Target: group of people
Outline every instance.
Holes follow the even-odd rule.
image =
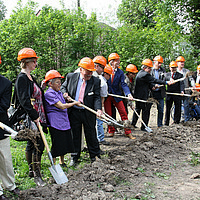
[[[59,157],[59,162],[62,167],[67,167],[64,161],[64,155],[71,152],[71,159],[70,166],[75,166],[79,161],[81,150],[83,129],[91,162],[95,161],[96,157],[101,158],[101,154],[100,145],[110,145],[105,139],[102,116],[106,113],[112,117],[116,107],[122,120],[128,120],[128,105],[134,110],[132,124],[135,128],[138,118],[136,111],[139,115],[142,109],[142,119],[147,126],[150,114],[151,103],[145,102],[152,95],[159,103],[157,104],[158,112],[158,127],[163,126],[163,118],[164,98],[166,96],[165,86],[167,84],[167,92],[184,94],[184,88],[189,86],[190,82],[195,87],[195,80],[187,82],[188,86],[185,85],[184,80],[178,80],[185,76],[184,59],[181,55],[177,60],[170,63],[170,72],[167,74],[162,66],[163,60],[162,56],[156,56],[152,62],[150,59],[143,60],[141,70],[138,72],[136,65],[130,64],[126,67],[126,75],[120,68],[120,56],[116,53],[111,53],[108,57],[108,64],[105,57],[101,56],[96,56],[93,60],[88,57],[82,58],[78,65],[80,70],[67,74],[66,79],[62,85],[61,80],[63,77],[57,70],[51,70],[46,73],[44,80],[40,86],[30,73],[37,67],[37,56],[35,51],[30,48],[24,48],[18,52],[18,61],[20,61],[21,71],[17,77],[15,82],[13,98],[15,103],[15,107],[21,107],[31,120],[37,127],[41,124],[45,132],[49,128],[52,143],[51,152],[54,163],[56,163],[56,157]],[[12,161],[9,146],[9,138],[4,135],[5,131],[0,130],[0,153],[6,156],[0,156],[0,177],[5,188],[13,192],[19,192],[14,183],[14,175],[12,167]],[[29,177],[34,177],[35,183],[40,186],[45,185],[40,172],[42,155],[44,150],[44,144],[41,138],[37,137],[37,149],[29,139],[26,148],[26,159],[29,166]],[[2,86],[0,90],[0,102],[1,122],[9,125],[7,110],[9,108],[12,93],[10,81],[1,75],[0,80]],[[181,100],[182,96],[179,97],[167,94],[166,101],[166,112],[165,125],[169,125],[170,115],[170,111],[173,101],[175,105],[174,123],[180,123]],[[108,137],[113,137],[116,130],[114,126],[108,125]],[[125,128],[125,136],[131,139],[135,139],[131,133],[131,129]],[[0,199],[6,199],[1,188],[0,189]],[[124,100],[119,96],[126,96],[128,99]],[[146,131],[143,123],[140,129]],[[44,91],[47,85],[49,87],[44,94]],[[96,110],[95,114],[88,109]],[[135,107],[132,100],[136,100]],[[198,74],[195,79],[199,81]],[[187,121],[187,109],[185,113]],[[118,97],[111,96],[116,94]],[[184,102],[187,102],[185,97]],[[143,102],[137,100],[143,100]]]

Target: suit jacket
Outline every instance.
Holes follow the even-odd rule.
[[[134,98],[143,99],[143,100],[147,100],[149,96],[149,92],[153,85],[157,83],[160,84],[164,84],[165,86],[166,82],[163,80],[155,79],[151,74],[143,70],[140,70],[137,75],[136,77],[136,81],[134,94]]]
[[[102,108],[102,106],[100,94],[100,79],[97,78],[93,76],[87,82],[86,88],[85,89],[84,98],[83,100],[85,105],[95,110],[101,110]],[[80,75],[80,73],[69,73],[66,78],[65,82],[62,84],[61,88],[61,92],[64,93],[68,93],[68,95],[74,99],[75,99],[76,91],[78,82]],[[87,110],[86,111],[86,115],[88,116],[88,120],[91,121],[93,121],[93,123],[96,123],[96,115]],[[73,108],[69,108],[68,111],[70,113],[72,109]]]
[[[152,94],[154,98],[158,99],[162,99],[166,96],[166,92],[165,87],[160,87],[158,90],[154,91],[152,91]],[[158,70],[159,79],[161,80],[165,80],[166,71],[163,67],[159,67],[161,68]],[[155,79],[155,72],[154,67],[151,72],[151,74]]]
[[[0,86],[1,84],[0,91],[0,121],[5,124],[9,126],[9,121],[7,113],[8,108],[10,107],[12,91],[12,84],[8,79],[1,75],[0,76]],[[0,128],[0,140],[7,138],[3,135],[7,132]]]
[[[184,81],[180,81],[172,85],[168,85],[167,88],[167,92],[176,93],[182,93],[180,92],[184,91]],[[175,74],[174,80],[176,80],[184,77],[183,76],[181,73],[177,72]],[[171,78],[171,72],[168,72],[166,75],[166,79],[168,82]],[[184,97],[179,96],[177,96],[175,97],[181,99]],[[167,97],[173,96],[171,95],[167,95]]]
[[[114,76],[113,83],[111,83],[111,78],[107,81],[108,87],[108,91],[109,93],[118,95],[122,96],[122,94],[120,88],[121,87],[123,89],[124,93],[126,96],[131,93],[128,86],[127,85],[124,80],[125,80],[125,77],[123,71],[118,68],[117,67],[117,71],[116,71]],[[118,102],[122,100],[121,98],[114,97],[115,101]]]

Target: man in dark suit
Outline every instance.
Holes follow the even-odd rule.
[[[150,73],[152,69],[153,65],[152,61],[149,59],[145,59],[142,63],[142,70],[139,71],[136,77],[136,82],[134,94],[134,98],[143,100],[147,100],[149,97],[149,93],[150,89],[154,89],[159,85],[155,85],[156,83],[161,84],[171,84],[171,82],[169,80],[168,82],[161,80],[153,78]],[[140,114],[141,109],[142,111],[142,118],[145,124],[148,126],[149,117],[150,113],[150,107],[149,103],[142,102],[138,101],[136,101],[136,107],[135,109],[138,114]],[[138,118],[138,117],[134,111],[132,122],[132,124],[135,128]],[[142,123],[141,130],[146,132],[145,127]]]
[[[178,124],[180,122],[181,116],[181,101],[182,97],[180,96],[170,95],[169,93],[166,98],[166,106],[165,121],[165,125],[169,126],[170,116],[170,111],[173,103],[173,101],[175,106],[174,117],[174,123]],[[166,80],[171,80],[171,79],[175,80],[179,79],[184,77],[183,76],[181,73],[177,72],[177,68],[178,66],[176,62],[174,61],[172,61],[169,66],[171,72],[167,73],[166,76]],[[167,92],[174,93],[180,93],[184,94],[184,82],[182,81],[178,81],[180,82],[177,82],[173,85],[168,86],[167,88]]]
[[[85,105],[92,109],[96,110],[99,117],[103,114],[102,111],[102,107],[100,93],[100,79],[97,78],[91,75],[94,70],[95,72],[94,63],[90,58],[86,57],[81,59],[78,65],[80,68],[80,73],[69,73],[66,78],[65,82],[61,85],[61,90],[64,94],[64,96],[69,95],[71,98],[81,102]],[[95,129],[96,121],[96,115],[85,109],[81,107],[74,106],[68,109],[68,114],[70,122],[73,135],[73,140],[75,149],[75,153],[71,155],[72,157],[70,165],[75,165],[78,161],[81,151],[81,146],[82,126],[83,124],[86,141],[90,156],[91,162],[93,162],[96,160],[96,156],[100,158],[100,152],[99,143],[97,139],[96,128]],[[83,84],[85,88],[83,90]]]
[[[0,128],[0,176],[0,180],[2,181],[4,188],[10,191],[15,194],[20,195],[20,191],[17,187],[16,189],[14,172],[13,170],[12,157],[10,149],[10,141],[9,137],[5,136],[4,134],[8,133],[7,132]],[[12,90],[12,84],[8,79],[1,75],[0,76],[0,86],[1,84],[0,91],[0,122],[5,123],[3,124],[9,125],[9,121],[7,113],[7,111],[10,105]],[[8,199],[7,197],[3,195],[3,190],[0,183],[0,199],[4,199],[4,200]],[[1,56],[0,58],[0,64],[1,62]]]

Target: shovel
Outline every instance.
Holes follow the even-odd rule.
[[[135,112],[139,119],[143,124],[145,126],[145,130],[150,133],[151,132],[153,132],[153,130],[146,125],[140,116],[136,111],[134,107],[134,112]]]
[[[0,123],[0,127],[4,130],[12,134],[4,134],[4,136],[11,136],[13,138],[19,133],[17,132],[8,126],[4,124],[1,122]]]
[[[68,182],[68,179],[62,169],[60,165],[59,164],[55,165],[54,165],[52,156],[46,139],[44,134],[40,123],[38,125],[39,130],[41,134],[42,139],[46,148],[49,159],[51,163],[51,167],[49,167],[49,169],[51,173],[57,184],[62,184]]]

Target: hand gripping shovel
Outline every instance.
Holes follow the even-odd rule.
[[[151,132],[153,132],[153,130],[146,125],[140,116],[136,111],[134,107],[134,112],[135,112],[139,119],[143,124],[145,126],[145,130],[150,133]]]
[[[39,122],[38,127],[41,134],[41,136],[47,151],[49,159],[51,163],[51,167],[49,167],[49,169],[51,173],[57,184],[62,184],[68,182],[68,179],[62,169],[60,165],[59,164],[55,165],[54,166],[53,160],[48,144],[44,134],[41,126]]]

